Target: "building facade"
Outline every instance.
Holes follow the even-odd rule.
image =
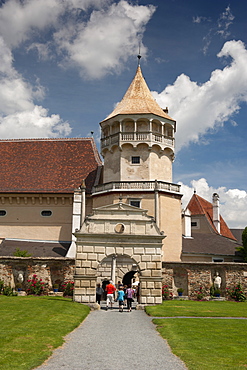
[[[141,284],[141,304],[161,303],[162,282],[171,277],[169,271],[164,278],[165,264],[176,264],[174,271],[180,271],[177,264],[200,262],[230,262],[239,261],[236,251],[237,242],[219,213],[219,200],[215,194],[212,204],[195,194],[185,211],[181,212],[181,197],[180,186],[172,181],[172,166],[174,159],[176,121],[169,116],[167,108],[162,109],[153,98],[138,65],[134,78],[123,98],[113,111],[100,123],[101,131],[101,154],[104,160],[103,165],[93,138],[0,140],[0,162],[1,166],[0,191],[0,258],[11,257],[17,248],[27,250],[33,258],[30,268],[23,272],[25,281],[30,277],[29,270],[35,271],[35,261],[40,258],[44,267],[44,258],[58,258],[61,265],[61,256],[67,265],[69,260],[74,261],[75,300],[82,303],[93,304],[95,300],[95,285],[110,280],[131,282],[135,276]],[[170,289],[175,289],[179,274],[175,272]],[[12,275],[17,276],[16,263]],[[15,278],[10,276],[9,281],[15,282]],[[0,271],[4,270],[0,262]],[[49,276],[49,282],[55,280]]]

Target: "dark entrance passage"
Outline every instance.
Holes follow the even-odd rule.
[[[127,272],[124,276],[122,281],[123,285],[131,285],[131,281],[136,273],[138,272],[136,271],[131,271]]]

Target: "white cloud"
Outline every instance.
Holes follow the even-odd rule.
[[[220,16],[217,23],[218,28],[217,33],[221,35],[223,38],[227,38],[230,34],[229,29],[230,25],[232,24],[235,17],[234,16],[231,11],[230,6],[228,6],[225,10]]]
[[[67,136],[71,132],[71,128],[67,122],[63,122],[59,116],[54,114],[50,116],[48,115],[48,111],[44,108],[40,106],[33,106],[33,110],[21,111],[17,112],[13,114],[0,118],[0,134],[1,138],[23,138],[52,137],[56,137]]]
[[[155,11],[155,7],[151,5],[144,6],[131,4],[126,0],[115,1],[111,0],[68,0],[64,1],[56,0],[8,0],[0,9],[0,34],[4,39],[7,46],[11,48],[19,47],[24,41],[28,51],[36,49],[41,60],[51,59],[53,54],[58,52],[60,59],[60,65],[64,67],[72,66],[78,68],[82,77],[99,78],[108,73],[117,72],[122,69],[129,57],[137,53],[139,41],[142,37],[146,25]],[[146,48],[142,44],[142,56],[146,55]]]
[[[44,96],[44,89],[37,79],[36,86],[32,86],[26,82],[13,66],[13,59],[11,51],[6,45],[0,36],[0,138],[7,138],[41,137],[55,137],[69,134],[71,129],[68,123],[62,121],[59,115],[48,115],[48,111],[43,107],[35,105],[34,100],[37,99],[42,99]]]
[[[46,60],[58,53],[63,66],[75,66],[83,76],[94,78],[102,77],[107,73],[119,71],[130,55],[137,54],[139,38],[144,31],[146,25],[155,10],[154,6],[145,6],[133,5],[124,0],[117,2],[110,0],[68,0],[64,1],[56,0],[7,0],[0,8],[0,134],[2,138],[21,137],[55,137],[69,134],[71,129],[68,123],[64,122],[57,114],[49,116],[48,110],[41,106],[35,104],[35,100],[42,100],[45,96],[45,88],[40,84],[38,78],[35,86],[25,81],[23,77],[15,68],[12,51],[24,43],[27,51],[34,49],[38,51],[40,59]],[[146,50],[143,45],[142,53],[144,56]]]
[[[211,27],[207,33],[203,38],[204,45],[202,49],[203,53],[203,54],[207,54],[208,50],[213,38],[214,37],[218,35],[225,39],[231,35],[229,28],[235,18],[231,11],[230,6],[227,6],[225,10],[220,15],[215,24]],[[195,23],[199,24],[206,21],[211,22],[211,20],[212,19],[201,16],[197,16],[193,17],[193,23]]]
[[[201,16],[196,16],[192,18],[193,23],[197,23],[199,24],[205,21],[211,22],[209,21],[211,21],[210,18],[205,17]]]
[[[54,34],[54,38],[59,49],[67,54],[67,58],[63,61],[63,65],[72,65],[77,67],[83,77],[95,78],[99,78],[108,73],[119,71],[123,66],[131,55],[137,54],[139,38],[143,34],[145,27],[155,10],[154,6],[146,6],[130,5],[127,1],[123,0],[100,10],[94,10],[91,14],[90,19],[84,23],[70,24],[67,28],[63,28]],[[145,57],[146,48],[142,45],[142,53]]]
[[[232,57],[232,62],[223,69],[218,69],[212,72],[210,79],[206,82],[200,85],[198,83],[191,81],[189,77],[182,73],[172,85],[167,86],[160,94],[154,92],[152,93],[161,107],[169,106],[169,115],[178,121],[179,130],[176,136],[176,147],[178,151],[184,146],[189,145],[190,142],[201,142],[204,134],[223,125],[233,114],[238,112],[240,108],[240,104],[247,101],[247,51],[242,41],[227,41],[218,55],[218,57]]]
[[[183,208],[186,207],[195,189],[197,194],[212,203],[212,197],[213,193],[218,193],[220,198],[220,212],[227,224],[231,228],[245,228],[247,225],[247,192],[243,190],[235,189],[228,189],[225,187],[214,188],[210,186],[205,178],[200,179],[191,181],[191,186],[187,186],[180,182],[181,188],[181,192],[184,194],[182,199],[183,203]]]
[[[0,33],[3,37],[7,45],[11,47],[15,47],[18,46],[32,36],[35,30],[42,30],[47,27],[56,25],[59,17],[64,11],[62,4],[64,3],[57,0],[44,0],[40,1],[34,0],[26,0],[22,1],[14,0],[8,0],[0,9]]]

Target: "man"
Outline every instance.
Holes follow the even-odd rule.
[[[106,310],[108,310],[109,302],[111,305],[111,309],[112,307],[112,306],[114,299],[114,293],[116,290],[115,286],[113,284],[111,280],[110,283],[107,285],[106,286],[107,298],[106,306]]]

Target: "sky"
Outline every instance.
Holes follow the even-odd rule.
[[[184,208],[194,192],[211,202],[214,191],[220,195],[221,213],[230,228],[243,228],[247,226],[247,43],[247,0],[149,0],[132,1],[128,0],[0,0],[0,138],[26,138],[87,137],[93,135],[100,150],[100,123],[113,110],[116,103],[120,101],[134,77],[137,66],[137,56],[140,49],[142,73],[154,97],[162,108],[168,107],[170,116],[177,121],[176,144],[176,156],[173,166],[173,182],[181,184]]]

